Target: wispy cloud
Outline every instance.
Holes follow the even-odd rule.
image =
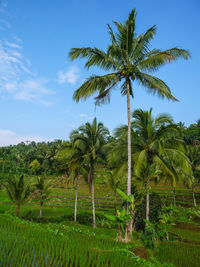
[[[10,24],[6,19],[2,17],[3,16],[5,17],[7,14],[7,10],[6,12],[7,6],[7,1],[3,0],[0,0],[0,16],[1,14],[0,21],[0,30],[4,30],[6,28],[10,28]]]
[[[31,62],[24,56],[23,51],[23,41],[16,35],[11,34],[12,37],[0,41],[0,95],[11,95],[15,99],[23,101],[28,101],[40,103],[41,105],[48,106],[52,105],[52,104],[47,97],[55,93],[50,89],[48,87],[48,79],[45,79],[32,72]],[[3,0],[3,1],[0,0],[0,10],[2,21],[6,12],[7,1]],[[0,18],[0,27],[2,22]]]
[[[21,49],[24,48],[20,45],[16,43],[12,42],[10,42],[6,41],[5,44],[9,47],[16,49]]]
[[[79,69],[75,66],[73,66],[66,71],[58,71],[58,81],[60,84],[69,83],[73,85],[76,84],[77,81],[80,75],[79,74]]]
[[[29,101],[40,98],[43,96],[48,95],[52,95],[53,93],[53,91],[49,90],[45,85],[46,81],[41,79],[37,80],[29,79],[31,80],[26,80],[22,82],[21,82],[17,85],[20,89],[16,91],[18,91],[15,95],[16,98],[22,100],[27,100]]]
[[[53,91],[48,88],[48,80],[46,79],[39,78],[32,73],[30,69],[30,64],[28,60],[24,57],[22,49],[23,49],[22,45],[15,42],[1,41],[0,44],[0,94],[8,94],[12,95],[15,99],[25,101],[36,101],[45,106],[51,105],[53,103],[43,98],[53,94]]]
[[[7,7],[7,1],[5,0],[0,0],[0,13],[4,13]]]
[[[32,141],[38,142],[47,141],[53,141],[50,139],[45,138],[38,136],[21,136],[14,132],[10,130],[4,129],[0,129],[0,146],[4,146],[13,145],[17,144],[21,142]]]

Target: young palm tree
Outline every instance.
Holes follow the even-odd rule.
[[[155,172],[159,177],[160,173],[171,180],[174,186],[179,177],[183,176],[188,178],[191,173],[191,167],[188,159],[185,155],[181,149],[180,145],[177,145],[180,141],[175,138],[176,127],[173,123],[172,118],[168,114],[164,114],[160,115],[155,118],[152,117],[152,108],[148,111],[144,111],[140,109],[133,112],[133,119],[132,126],[138,135],[136,146],[137,148],[137,155],[135,167],[135,172],[137,176],[141,176],[141,172],[145,173],[145,183],[147,192],[146,195],[146,220],[149,220],[149,199],[150,179],[151,177],[155,178]]]
[[[51,191],[51,181],[45,181],[45,177],[37,177],[37,182],[33,185],[35,189],[33,193],[33,197],[36,198],[38,198],[40,202],[40,215],[39,213],[40,219],[42,216],[42,209],[45,201],[49,200]]]
[[[15,176],[12,178],[8,179],[6,183],[3,183],[3,187],[4,186],[9,197],[12,202],[16,204],[16,216],[18,216],[19,218],[20,213],[20,209],[21,205],[27,201],[31,193],[31,187],[30,185],[25,183],[24,180],[24,176],[22,175],[20,176]]]
[[[94,75],[90,77],[75,91],[73,96],[74,100],[78,102],[82,99],[86,99],[95,93],[97,93],[96,104],[101,104],[107,101],[109,102],[111,90],[118,84],[120,85],[120,89],[122,96],[126,95],[127,99],[128,134],[128,166],[127,189],[127,194],[131,195],[131,126],[130,103],[130,96],[133,97],[133,91],[132,82],[136,80],[147,89],[150,93],[157,94],[161,97],[167,97],[168,99],[177,100],[171,93],[170,89],[165,82],[156,77],[149,74],[159,69],[159,67],[176,60],[180,58],[188,59],[189,55],[188,51],[181,49],[173,48],[162,51],[158,49],[151,49],[150,43],[156,32],[156,26],[149,28],[144,34],[136,35],[135,28],[136,12],[134,8],[130,13],[128,19],[123,23],[113,22],[117,28],[116,34],[108,24],[108,32],[110,36],[111,43],[105,52],[95,47],[93,48],[88,47],[82,48],[72,48],[69,54],[72,60],[79,58],[86,58],[87,60],[85,65],[88,69],[93,66],[97,66],[106,71],[110,71],[110,73],[100,76]]]
[[[94,193],[94,172],[95,166],[94,166],[98,158],[98,157],[102,155],[102,149],[107,137],[109,134],[108,128],[107,130],[102,123],[97,123],[97,119],[95,117],[92,123],[93,124],[87,123],[79,127],[76,131],[72,132],[71,136],[71,140],[74,147],[81,147],[84,152],[84,157],[85,159],[88,163],[89,169],[88,178],[89,190],[91,194],[92,198],[93,218],[93,227],[96,228],[95,210]]]

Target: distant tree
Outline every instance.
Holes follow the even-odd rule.
[[[192,145],[196,142],[199,143],[200,143],[200,119],[195,123],[190,125],[185,131],[184,140],[185,140],[187,144]]]
[[[29,169],[30,167],[31,171],[34,175],[38,175],[40,173],[41,169],[41,165],[37,159],[34,159],[29,165]]]

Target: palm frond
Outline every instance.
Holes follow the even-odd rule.
[[[183,49],[174,48],[163,51],[158,51],[157,53],[153,53],[153,55],[147,55],[145,59],[140,61],[137,65],[141,70],[154,71],[158,69],[159,67],[176,60],[180,58],[187,59],[191,56],[190,55],[188,51]]]
[[[145,73],[139,72],[137,72],[136,77],[137,80],[151,93],[156,94],[160,97],[163,98],[165,97],[174,101],[178,101],[171,93],[170,89],[165,82],[156,77]]]
[[[145,55],[145,54],[150,52],[150,42],[153,38],[156,32],[156,25],[154,25],[145,32],[145,34],[141,34],[137,39],[137,44],[136,42],[135,47],[132,54],[131,58],[131,62],[137,62],[138,58]]]
[[[86,82],[85,82],[74,92],[73,99],[78,102],[81,100],[79,99],[83,99],[85,100],[92,95],[97,92],[99,92],[99,94],[102,94],[104,90],[108,89],[108,87],[113,87],[120,79],[120,78],[117,74],[113,73],[102,76],[97,76],[95,75],[88,78]]]

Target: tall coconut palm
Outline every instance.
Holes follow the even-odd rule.
[[[7,182],[3,183],[3,185],[5,188],[8,195],[8,196],[12,202],[16,204],[16,216],[18,216],[19,218],[20,212],[20,208],[23,203],[27,201],[31,193],[31,188],[30,184],[24,182],[24,175],[19,175],[21,176],[15,176],[13,177],[8,179]]]
[[[151,27],[143,34],[137,35],[135,31],[135,26],[136,12],[134,8],[130,13],[127,20],[123,23],[114,22],[117,29],[116,34],[108,24],[108,32],[110,36],[111,43],[105,52],[95,47],[76,48],[72,48],[69,54],[72,60],[79,58],[86,58],[87,60],[85,65],[88,69],[93,66],[97,66],[109,73],[101,76],[93,75],[90,77],[75,91],[73,96],[74,100],[78,102],[82,99],[86,99],[95,93],[99,94],[95,98],[97,104],[109,102],[112,89],[118,84],[120,88],[121,95],[126,95],[127,99],[128,134],[128,166],[127,189],[127,194],[131,195],[131,125],[130,102],[130,96],[133,97],[133,89],[132,85],[133,81],[137,81],[147,89],[151,93],[156,94],[161,97],[165,97],[172,100],[177,100],[171,93],[170,89],[165,82],[158,78],[149,74],[159,69],[159,67],[176,60],[180,58],[188,59],[189,55],[188,51],[182,49],[174,48],[168,49],[163,51],[158,49],[151,49],[150,43],[156,32],[156,26]]]
[[[132,126],[138,135],[136,146],[137,146],[137,155],[135,167],[135,171],[136,175],[140,176],[142,171],[146,176],[144,180],[146,187],[147,192],[146,195],[146,220],[149,220],[149,199],[150,179],[151,177],[155,178],[156,171],[158,176],[161,172],[161,174],[169,178],[172,182],[174,186],[179,177],[189,178],[191,172],[191,168],[190,163],[188,159],[184,153],[180,144],[181,141],[174,137],[177,130],[176,126],[174,125],[171,117],[167,114],[163,114],[156,116],[158,117],[153,118],[152,113],[152,108],[148,111],[144,111],[140,109],[133,112],[133,119]]]
[[[72,132],[71,136],[71,140],[74,147],[81,147],[82,151],[84,151],[84,157],[88,164],[89,169],[88,178],[89,190],[91,194],[92,199],[93,219],[93,227],[96,228],[95,210],[94,193],[94,176],[95,164],[97,161],[98,157],[102,155],[102,149],[107,137],[108,137],[109,133],[108,129],[104,127],[105,126],[101,123],[97,123],[97,119],[95,117],[92,123],[93,124],[87,123],[79,127],[76,131]]]

